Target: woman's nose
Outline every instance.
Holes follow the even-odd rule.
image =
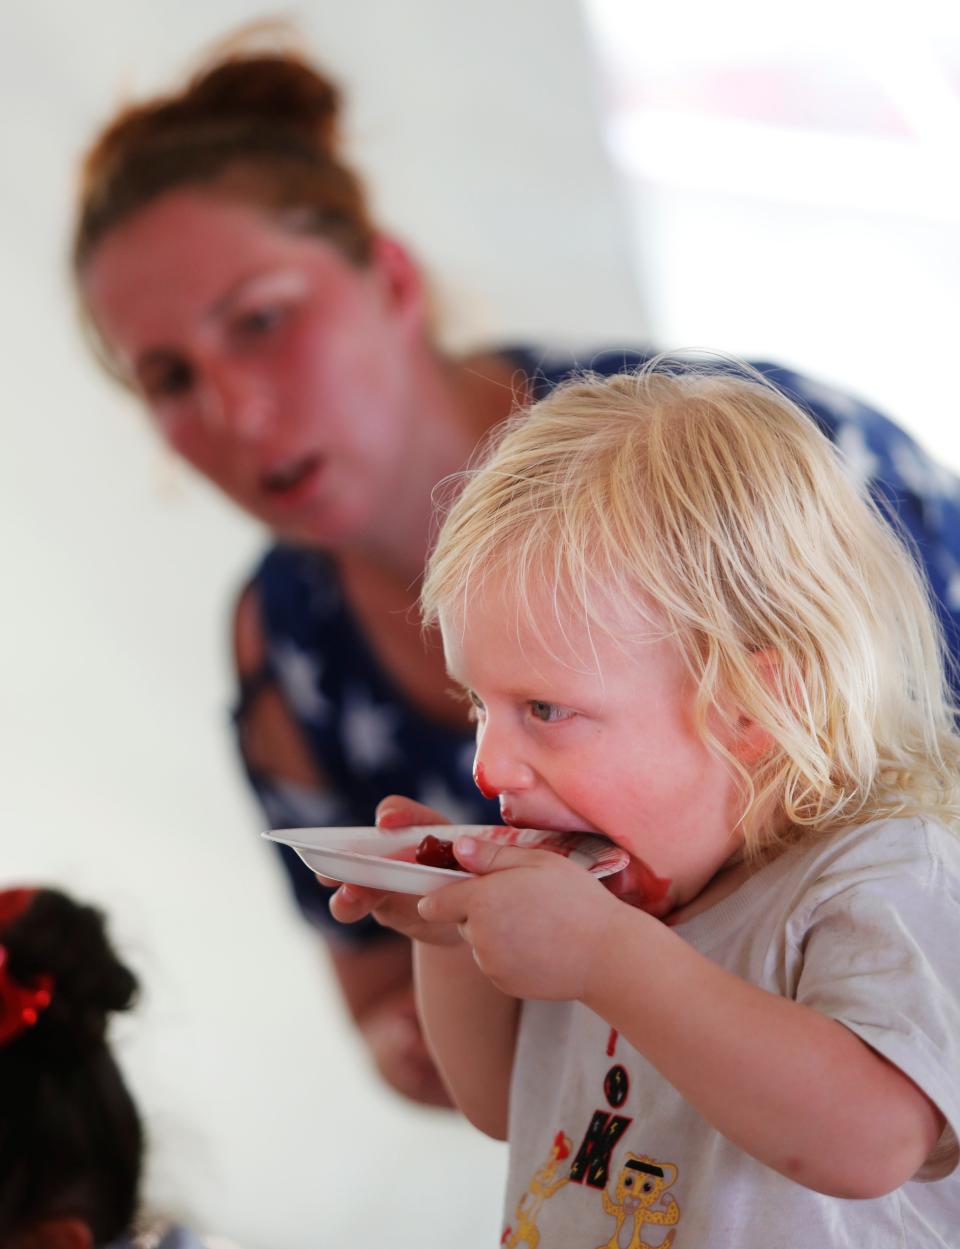
[[[474,779],[481,792],[488,797],[525,791],[533,785],[534,772],[525,760],[513,735],[499,731],[489,720],[478,731],[474,768]]]
[[[269,395],[256,379],[233,367],[222,366],[218,368],[208,367],[201,399],[202,418],[208,429],[219,434],[231,434],[246,440],[255,441],[269,431],[273,417],[273,407]]]

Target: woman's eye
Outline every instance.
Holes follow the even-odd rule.
[[[279,306],[267,306],[251,309],[238,316],[233,322],[232,329],[235,336],[243,339],[256,338],[268,335],[278,328],[284,319],[285,311]]]
[[[552,723],[568,719],[574,714],[566,708],[546,701],[538,700],[532,700],[528,704],[533,717],[546,723]]]
[[[194,369],[185,361],[173,361],[167,367],[144,380],[143,386],[148,398],[155,399],[167,399],[180,396],[189,392],[195,381]]]
[[[470,704],[470,719],[475,722],[479,720],[485,712],[484,706],[481,700],[473,690],[467,692],[467,697]]]

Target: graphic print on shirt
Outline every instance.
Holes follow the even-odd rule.
[[[562,1131],[558,1131],[553,1141],[545,1162],[534,1174],[525,1193],[521,1196],[515,1210],[516,1227],[508,1226],[504,1231],[500,1244],[509,1249],[516,1249],[523,1244],[532,1249],[536,1249],[540,1241],[540,1233],[536,1224],[541,1209],[545,1201],[569,1182],[569,1175],[558,1175],[559,1165],[571,1154],[572,1142]]]
[[[629,1117],[597,1108],[593,1114],[570,1170],[570,1180],[604,1191],[607,1186],[611,1156],[615,1147],[633,1120]],[[629,1091],[629,1077],[625,1068],[618,1063],[608,1069],[603,1082],[604,1095],[609,1106],[618,1111],[625,1104]],[[610,1057],[614,1056],[618,1034],[612,1027],[605,1053]]]
[[[597,1249],[668,1249],[674,1242],[675,1230],[671,1230],[654,1245],[643,1239],[644,1225],[674,1228],[680,1218],[680,1210],[675,1199],[664,1200],[678,1175],[678,1167],[671,1163],[660,1163],[648,1156],[628,1153],[617,1178],[613,1200],[604,1189],[602,1197],[604,1211],[615,1219],[615,1227],[609,1240]],[[629,1242],[624,1243],[620,1237],[629,1220],[633,1221]]]
[[[676,1200],[668,1194],[680,1171],[674,1163],[662,1163],[647,1155],[627,1152],[618,1172],[612,1196],[606,1190],[613,1150],[633,1121],[632,1117],[596,1109],[570,1171],[570,1180],[599,1189],[604,1212],[616,1220],[610,1239],[596,1249],[668,1249],[673,1244],[681,1212]],[[614,1112],[623,1109],[629,1095],[630,1081],[626,1068],[616,1061],[605,1073],[602,1093]],[[644,1225],[670,1228],[665,1237],[652,1243],[644,1239]],[[607,1058],[615,1057],[619,1033],[611,1027],[605,1050]],[[629,1235],[629,1241],[622,1240],[625,1233]]]

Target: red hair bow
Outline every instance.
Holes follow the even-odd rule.
[[[31,985],[23,985],[10,976],[9,961],[7,948],[0,943],[0,1046],[7,1044],[36,1023],[40,1013],[52,1000],[53,978],[46,974],[38,975]],[[0,930],[8,926],[26,910],[36,891],[31,889],[13,889],[0,892]]]

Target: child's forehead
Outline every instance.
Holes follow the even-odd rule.
[[[633,607],[606,597],[590,601],[555,583],[539,579],[525,585],[509,572],[497,572],[475,579],[455,601],[446,603],[440,610],[440,622],[447,654],[494,648],[504,663],[509,659],[534,664],[543,659],[583,674],[601,675],[603,655],[613,652],[635,656],[651,644],[665,641],[664,625],[647,602]]]

